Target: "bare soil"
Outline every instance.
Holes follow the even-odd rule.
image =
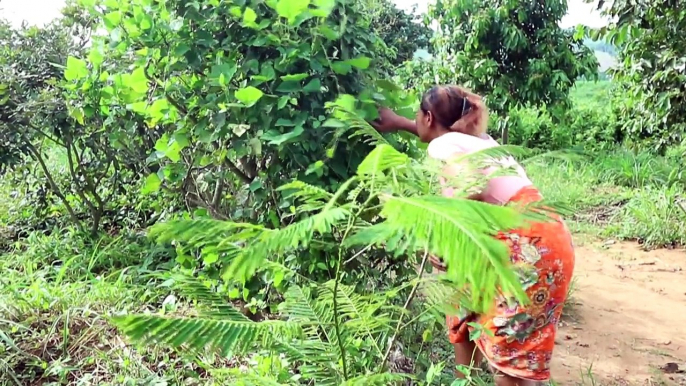
[[[636,243],[616,243],[609,241],[577,245],[574,289],[558,334],[556,351],[554,355],[553,376],[557,385],[686,385],[686,250],[664,250],[644,251]]]

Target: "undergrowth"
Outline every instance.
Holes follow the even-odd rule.
[[[527,172],[546,198],[564,203],[574,210],[574,216],[568,220],[572,229],[615,239],[637,241],[647,248],[683,246],[685,242],[686,213],[683,209],[685,174],[678,157],[659,157],[649,153],[617,150],[601,155],[591,154],[576,162],[559,161],[545,164],[540,163],[528,165]]]
[[[30,384],[40,379],[54,383],[132,385],[165,382],[172,384],[211,384],[221,379],[222,374],[209,370],[221,367],[266,366],[259,357],[247,358],[242,363],[211,358],[190,358],[167,350],[131,346],[106,322],[106,318],[116,312],[184,313],[187,308],[162,282],[152,279],[150,274],[173,264],[173,252],[152,244],[139,234],[131,233],[104,236],[90,243],[79,232],[58,228],[49,231],[33,232],[18,240],[2,239],[3,250],[0,256],[0,333],[0,385]],[[637,240],[647,247],[678,246],[686,243],[686,212],[682,209],[683,187],[679,179],[681,168],[674,158],[659,158],[617,150],[599,158],[590,156],[578,161],[559,161],[529,164],[526,170],[548,199],[568,204],[576,215],[567,221],[576,232],[590,232],[608,238]],[[417,365],[425,366],[442,361],[449,361],[452,349],[445,339],[440,315],[424,315],[421,329],[405,332],[403,343],[406,349],[418,353]],[[18,205],[6,185],[0,185],[3,194],[0,238],[12,221],[9,208]],[[448,381],[452,369],[433,369],[440,373],[441,382]]]

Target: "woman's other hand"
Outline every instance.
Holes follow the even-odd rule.
[[[402,129],[402,118],[400,116],[390,109],[382,106],[379,110],[379,116],[376,120],[371,122],[371,125],[378,131],[384,133],[392,132],[397,131]]]
[[[436,269],[443,272],[447,271],[447,267],[445,263],[442,259],[438,257],[433,255],[429,255],[429,261],[435,269]]]

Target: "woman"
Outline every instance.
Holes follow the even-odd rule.
[[[488,314],[463,316],[447,316],[449,338],[455,348],[456,365],[470,366],[473,360],[478,365],[485,357],[496,375],[496,385],[533,385],[550,379],[550,362],[554,346],[556,329],[566,297],[574,266],[574,252],[570,233],[560,218],[553,221],[527,224],[526,228],[499,234],[498,238],[509,245],[511,261],[531,301],[524,305],[518,304],[514,299],[501,296]],[[430,157],[445,161],[460,155],[499,145],[485,133],[488,117],[487,109],[479,96],[457,86],[437,86],[424,93],[415,122],[399,116],[389,109],[380,109],[379,119],[373,123],[377,130],[384,132],[403,130],[415,134],[424,142],[428,142],[428,153]],[[492,176],[485,185],[469,198],[497,205],[512,203],[527,204],[541,200],[540,194],[514,159],[508,158],[496,161],[503,166],[516,168],[516,175]],[[477,322],[492,333],[483,333],[474,341],[469,340],[469,322]],[[440,260],[433,260],[434,267],[445,270]],[[495,168],[481,170],[487,177],[494,172]],[[452,189],[445,187],[443,195],[452,196]],[[458,175],[456,169],[450,166],[451,173]]]

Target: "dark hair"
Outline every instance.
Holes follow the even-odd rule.
[[[435,86],[424,93],[421,101],[420,108],[425,114],[430,111],[437,122],[448,129],[461,132],[472,135],[481,135],[485,130],[487,119],[487,111],[480,97],[458,86]]]

